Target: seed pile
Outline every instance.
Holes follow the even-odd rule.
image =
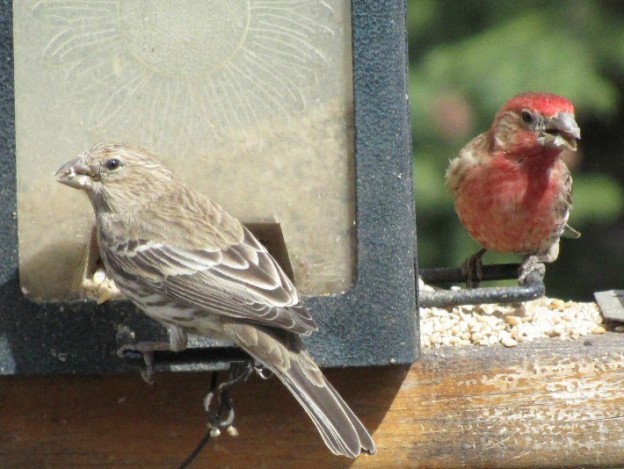
[[[520,343],[542,338],[555,338],[563,340],[570,340],[591,334],[602,334],[606,332],[603,318],[596,303],[581,303],[544,297],[536,300],[517,304],[497,304],[471,305],[443,308],[420,308],[421,346],[426,347],[481,345],[492,345],[501,344],[507,347],[513,347]]]
[[[108,277],[107,272],[102,268],[97,268],[91,278],[84,278],[81,285],[83,297],[90,299],[95,299],[99,305],[111,299],[118,299],[123,296],[112,279]]]

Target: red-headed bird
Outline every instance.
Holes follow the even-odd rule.
[[[188,188],[155,157],[142,148],[118,144],[99,144],[63,166],[55,173],[59,182],[86,192],[94,208],[100,253],[108,272],[118,287],[135,305],[169,329],[172,350],[179,351],[186,347],[186,334],[191,333],[234,342],[275,374],[286,386],[309,415],[329,449],[335,454],[355,458],[362,452],[375,453],[376,447],[368,431],[325,377],[305,348],[300,336],[309,334],[317,329],[313,318],[301,304],[295,288],[282,269],[261,243],[236,219],[206,197]]]
[[[508,100],[496,115],[490,128],[469,142],[451,162],[446,174],[447,187],[454,199],[456,212],[472,238],[484,248],[477,256],[488,250],[529,255],[534,262],[524,264],[520,276],[521,280],[537,262],[553,262],[558,257],[560,237],[565,233],[578,238],[578,233],[567,225],[572,202],[572,180],[569,170],[560,158],[561,151],[567,148],[575,152],[581,131],[575,120],[573,105],[567,100],[554,94],[538,93],[523,93]]]

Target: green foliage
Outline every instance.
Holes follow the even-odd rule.
[[[417,68],[414,78],[418,81],[433,83],[438,93],[444,93],[448,90],[464,93],[487,115],[492,115],[511,96],[525,90],[546,90],[569,97],[580,110],[589,110],[601,113],[613,111],[616,91],[610,82],[601,77],[594,57],[589,51],[588,45],[580,38],[563,29],[553,29],[550,20],[537,12],[528,12],[459,43],[439,46],[431,51]]]
[[[613,155],[614,143],[605,141],[604,134],[618,139],[620,129],[624,127],[621,99],[624,89],[624,2],[604,2],[588,0],[558,1],[411,0],[407,3],[410,47],[410,77],[409,81],[415,166],[414,175],[418,221],[419,263],[423,266],[456,265],[477,248],[458,221],[444,183],[444,173],[449,161],[466,142],[489,127],[494,114],[507,99],[520,92],[530,90],[554,92],[573,101],[582,131],[582,160],[574,170],[574,206],[571,223],[582,232],[585,224],[621,224],[624,205],[624,165],[614,166],[614,158],[622,158],[622,154]],[[573,291],[572,296],[588,299],[590,292],[583,288],[581,273],[578,288],[570,286],[572,276],[565,277],[566,285],[557,284],[557,279],[547,276],[548,294]],[[565,255],[584,258],[580,251],[590,249],[598,240],[567,241]],[[614,262],[620,262],[624,256],[619,254],[597,262],[605,273]],[[586,261],[577,271],[587,272]],[[618,275],[624,285],[624,270]],[[489,260],[501,258],[495,255]]]
[[[574,185],[574,206],[571,215],[571,224],[576,224],[581,225],[586,223],[605,222],[612,221],[621,216],[624,206],[624,190],[622,186],[609,175],[592,173],[594,174],[585,174],[580,177],[576,178]]]

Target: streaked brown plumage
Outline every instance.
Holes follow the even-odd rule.
[[[99,144],[59,169],[56,174],[58,181],[87,193],[94,208],[101,256],[109,273],[122,292],[149,316],[159,321],[169,329],[172,350],[178,351],[186,348],[186,332],[233,341],[273,372],[288,388],[310,416],[328,447],[335,454],[356,458],[361,452],[375,453],[375,445],[367,430],[327,380],[304,347],[300,335],[307,335],[317,329],[314,320],[300,302],[295,288],[274,259],[243,225],[214,202],[188,188],[152,155],[142,148],[119,144]]]

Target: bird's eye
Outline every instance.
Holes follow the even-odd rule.
[[[526,124],[531,124],[533,123],[535,118],[534,117],[532,113],[526,110],[524,111],[523,111],[521,115],[522,121]]]
[[[120,160],[115,158],[111,158],[111,159],[106,160],[103,164],[104,167],[110,171],[114,171],[120,168],[121,164]]]

